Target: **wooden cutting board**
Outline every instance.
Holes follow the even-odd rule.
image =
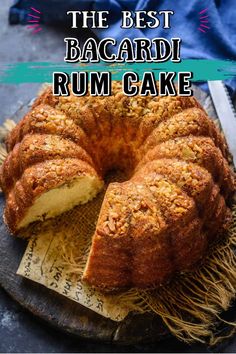
[[[13,238],[9,233],[1,218],[0,225],[0,285],[19,303],[35,315],[60,329],[83,338],[113,342],[124,344],[133,344],[157,341],[171,335],[158,316],[153,314],[137,315],[129,314],[127,318],[121,322],[115,322],[105,318],[57,293],[29,280],[16,275],[16,271],[19,265],[27,244],[24,240]],[[210,98],[201,90],[195,88],[195,95],[207,110],[211,117],[217,118]],[[27,104],[11,118],[18,122],[29,108]],[[0,213],[2,216],[4,205],[4,197],[0,194]]]
[[[19,265],[27,244],[24,240],[12,238],[3,222],[2,221],[0,224],[0,283],[3,287],[16,301],[29,310],[35,315],[45,320],[53,325],[66,331],[85,338],[102,340],[111,342],[112,341],[121,342],[129,344],[146,341],[150,341],[150,338],[155,338],[157,332],[159,338],[168,333],[158,317],[153,315],[147,315],[143,316],[137,315],[129,315],[123,322],[116,322],[109,320],[53,291],[41,285],[24,278],[16,275],[16,271]],[[4,204],[4,199],[2,195],[0,198],[0,212],[2,215]]]

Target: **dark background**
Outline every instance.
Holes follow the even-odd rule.
[[[49,326],[26,311],[7,295],[4,290],[0,286],[0,352],[183,352],[211,352],[213,351],[202,345],[188,346],[175,340],[167,340],[160,343],[147,345],[139,345],[131,347],[119,347],[106,343],[98,343],[83,341],[78,338],[72,337]],[[59,28],[47,28],[43,26],[43,30],[37,34],[33,35],[31,31],[25,27],[21,26],[8,26],[8,10],[13,1],[7,0],[2,0],[0,11],[0,63],[8,63],[22,61],[61,61],[64,56],[64,38],[66,35],[65,31]],[[10,118],[13,114],[36,95],[40,87],[40,84],[22,84],[18,85],[0,85],[0,126],[6,118]],[[236,339],[226,343],[222,346],[214,349],[217,352],[236,352]],[[85,33],[83,36],[89,35]]]

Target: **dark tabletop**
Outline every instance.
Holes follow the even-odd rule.
[[[212,352],[206,346],[196,344],[192,346],[188,346],[173,339],[154,344],[139,345],[131,347],[118,347],[113,344],[89,342],[70,336],[51,327],[25,310],[13,300],[9,296],[1,287],[0,290],[0,352],[183,352]],[[0,63],[7,63],[19,61],[48,61],[60,61],[64,54],[64,45],[63,40],[65,33],[63,30],[46,28],[38,35],[34,36],[25,27],[17,26],[10,27],[7,20],[8,16],[8,8],[13,2],[9,0],[2,0],[0,14]],[[34,97],[39,88],[38,84],[23,84],[19,85],[0,85],[0,126],[5,119],[10,117],[24,104]],[[236,338],[213,351],[236,352]]]

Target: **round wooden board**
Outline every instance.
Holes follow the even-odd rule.
[[[19,265],[26,247],[26,241],[14,238],[9,233],[1,219],[0,226],[0,284],[15,300],[38,317],[63,330],[83,338],[130,345],[133,344],[157,341],[170,335],[168,330],[158,316],[153,314],[141,315],[129,314],[126,319],[121,322],[115,322],[105,318],[41,285],[16,275],[16,271]],[[211,100],[203,91],[195,88],[195,94],[211,116],[215,119],[216,115]],[[27,104],[12,118],[17,122],[29,108]],[[2,216],[4,205],[4,197],[0,194],[0,213]]]
[[[0,227],[0,283],[3,287],[16,301],[29,310],[35,315],[61,329],[84,338],[99,340],[109,342],[113,341],[125,344],[129,344],[149,341],[158,334],[159,339],[168,333],[158,317],[153,315],[139,316],[129,315],[123,322],[115,322],[105,318],[69,299],[41,285],[17,275],[16,272],[26,247],[26,241],[20,239],[16,239],[11,236],[3,222],[1,222]],[[0,198],[0,212],[3,213],[4,203],[4,199],[2,195]]]

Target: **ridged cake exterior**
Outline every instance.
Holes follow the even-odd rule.
[[[122,94],[120,82],[113,82],[113,95],[109,97],[76,97],[72,95],[65,97],[54,97],[50,88],[46,89],[36,101],[31,110],[13,130],[8,137],[6,144],[9,153],[1,169],[1,186],[6,195],[5,221],[11,231],[16,234],[21,227],[26,227],[30,222],[55,216],[79,203],[86,202],[95,196],[103,186],[104,175],[111,169],[117,168],[125,170],[129,178],[125,183],[111,183],[107,189],[93,238],[90,253],[83,277],[84,281],[105,291],[119,290],[131,287],[146,288],[159,286],[170,279],[175,273],[191,270],[204,256],[210,244],[216,240],[228,228],[231,217],[229,204],[235,189],[234,175],[229,165],[227,145],[219,130],[194,97],[128,97]],[[56,203],[58,194],[61,194],[61,206]],[[43,206],[50,199],[48,208]]]

